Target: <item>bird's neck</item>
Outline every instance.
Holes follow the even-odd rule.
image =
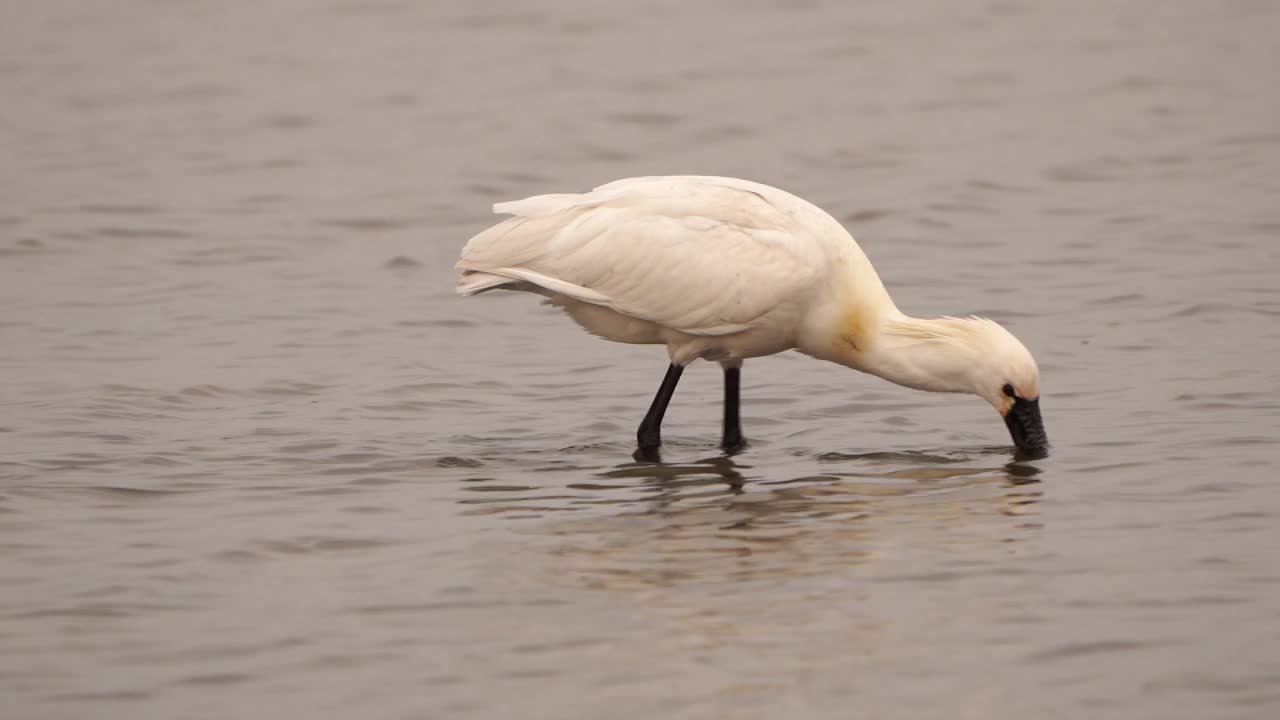
[[[977,363],[972,346],[965,341],[968,331],[967,320],[952,318],[924,319],[909,316],[899,310],[871,265],[854,243],[850,255],[837,260],[845,272],[835,274],[835,282],[825,290],[823,302],[816,303],[801,327],[796,348],[807,354],[866,372],[907,387],[940,392],[973,392],[976,385],[973,374]]]
[[[907,316],[893,307],[877,314],[864,309],[857,313],[845,312],[846,320],[838,325],[834,356],[825,358],[885,379],[902,386],[937,392],[973,392],[976,386],[974,375],[977,362],[972,346],[963,341],[966,321],[952,318],[926,319]]]

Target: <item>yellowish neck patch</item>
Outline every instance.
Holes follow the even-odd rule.
[[[853,304],[845,307],[840,319],[836,342],[846,353],[850,348],[857,354],[862,354],[870,350],[875,343],[879,333],[879,320],[878,313],[865,304]]]

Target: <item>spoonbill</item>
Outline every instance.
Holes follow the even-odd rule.
[[[661,176],[620,179],[581,194],[547,194],[493,205],[494,212],[513,216],[473,236],[460,253],[457,292],[468,296],[498,288],[540,294],[592,334],[615,342],[666,345],[671,364],[636,434],[642,453],[660,447],[662,419],[685,367],[698,358],[720,363],[724,372],[722,447],[731,452],[744,446],[739,417],[740,368],[745,359],[794,350],[923,391],[972,393],[984,399],[1001,414],[1017,449],[1043,451],[1048,445],[1039,407],[1039,370],[1027,348],[998,323],[980,317],[920,319],[899,311],[864,252],[839,222],[811,203],[777,188],[741,179],[706,176]]]

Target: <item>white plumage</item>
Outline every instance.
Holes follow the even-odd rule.
[[[584,194],[545,195],[494,205],[495,211],[517,216],[475,236],[464,249],[458,266],[464,273],[458,288],[468,294],[522,280],[525,288],[547,295],[593,333],[620,342],[660,342],[669,345],[673,361],[683,365],[697,358],[736,359],[774,353],[793,347],[794,327],[839,256],[855,253],[866,263],[855,243],[830,216],[801,199],[767,186],[731,178],[661,177],[619,180]],[[614,311],[608,314],[580,307],[582,303]]]
[[[921,389],[972,392],[988,399],[1007,418],[1016,398],[1004,389],[1011,384],[1028,403],[1038,401],[1038,370],[1026,349],[1000,326],[982,319],[919,320],[900,313],[858,244],[832,216],[798,197],[764,184],[724,177],[674,176],[621,179],[587,193],[542,195],[494,205],[494,211],[514,216],[474,236],[460,254],[458,292],[468,295],[497,288],[541,293],[591,333],[617,342],[665,344],[675,369],[702,357],[736,369],[744,359],[793,349]],[[736,373],[733,377],[736,424]]]

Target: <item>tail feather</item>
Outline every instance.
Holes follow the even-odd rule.
[[[567,219],[559,214],[599,204],[603,200],[594,194],[565,194],[541,195],[494,204],[494,212],[514,216],[480,232],[468,241],[456,266],[462,273],[457,282],[456,291],[463,295],[472,295],[500,287],[515,290],[531,290],[535,292],[557,292],[589,302],[598,303],[606,300],[597,293],[551,276],[530,270],[526,267],[547,253],[549,244],[565,227]]]
[[[505,285],[520,282],[513,278],[475,271],[464,271],[457,281],[456,292],[461,295],[468,296],[473,295]]]
[[[564,193],[560,194],[549,194],[534,196],[518,200],[497,203],[493,205],[493,212],[500,214],[508,214],[520,217],[541,217],[592,202],[588,195],[580,194]]]

